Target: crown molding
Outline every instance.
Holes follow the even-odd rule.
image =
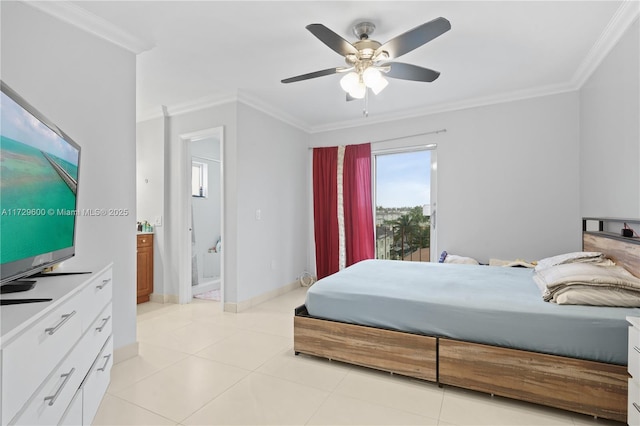
[[[570,84],[558,84],[521,90],[495,95],[474,98],[461,101],[440,104],[429,107],[409,110],[393,114],[389,114],[378,116],[370,116],[363,118],[332,123],[320,126],[315,126],[310,129],[309,133],[319,133],[363,126],[420,117],[442,113],[511,102],[571,92],[577,90]]]
[[[624,0],[586,56],[574,74],[571,83],[577,89],[583,86],[584,84],[606,57],[631,25],[637,20],[640,13],[640,2],[637,0]]]
[[[29,1],[23,0],[25,4],[29,5],[56,18],[121,47],[137,55],[154,47],[153,43],[134,36],[109,22],[66,0],[54,1]]]
[[[335,122],[319,126],[310,126],[286,113],[257,98],[242,92],[235,96],[212,96],[167,107],[156,108],[142,112],[136,117],[136,122],[142,122],[158,118],[174,116],[199,111],[207,108],[234,102],[240,102],[294,127],[309,134],[319,133],[407,119],[447,112],[511,102],[564,93],[578,90],[573,84],[559,84],[522,90],[497,95],[493,95],[417,109],[407,110],[397,113]]]
[[[255,97],[240,91],[238,95],[238,101],[268,115],[307,133],[311,133],[311,128],[302,121],[283,111]]]
[[[158,107],[142,111],[136,113],[136,123],[148,121],[169,116],[166,106],[163,105]]]
[[[206,96],[198,99],[166,107],[167,116],[174,116],[181,115],[202,110],[204,109],[236,102],[238,100],[236,95],[227,93],[223,94],[218,94]]]
[[[238,100],[237,96],[228,94],[218,95],[206,96],[195,100],[168,106],[163,105],[160,107],[156,107],[138,112],[136,118],[136,122],[142,122],[164,117],[170,117],[199,111],[208,108],[235,102]]]

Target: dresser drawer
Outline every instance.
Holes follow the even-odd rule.
[[[113,286],[112,275],[112,268],[109,269],[91,280],[91,282],[83,290],[80,297],[83,305],[82,316],[81,315],[83,332],[87,330],[93,323],[97,316],[112,299],[112,290]]]
[[[87,355],[85,347],[81,346],[84,338],[81,342],[49,377],[35,394],[14,422],[20,425],[51,425],[59,423],[72,401],[86,374],[87,369],[86,362]]]
[[[143,235],[137,235],[137,247],[140,248],[145,247],[149,247],[153,246],[153,235],[151,234],[145,234]]]
[[[107,339],[111,336],[113,319],[112,314],[112,306],[110,302],[97,317],[82,339],[87,341],[85,345],[87,349],[87,355],[92,353],[94,357],[101,351]]]
[[[640,387],[635,379],[629,379],[628,382],[628,410],[627,408],[628,424],[630,426],[640,426]]]
[[[49,375],[52,371],[75,345],[82,335],[82,328],[80,314],[82,308],[79,297],[75,297],[56,308],[36,323],[2,350],[2,422],[5,423],[15,416],[24,404]]]
[[[60,426],[64,425],[75,426],[82,425],[82,393],[81,389],[78,389],[71,402],[69,406],[66,410],[58,424]]]
[[[637,380],[640,380],[640,329],[633,326],[630,326],[628,332],[628,370],[629,374]]]
[[[83,396],[83,424],[88,425],[92,424],[93,420],[108,386],[110,381],[110,374],[113,363],[113,350],[112,337],[110,337],[105,344],[102,350],[92,366],[87,376],[82,388]]]

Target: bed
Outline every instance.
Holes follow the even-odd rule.
[[[461,387],[619,421],[626,421],[627,399],[627,315],[640,316],[640,309],[558,305],[543,301],[528,269],[465,265],[451,265],[380,261],[364,261],[323,280],[311,287],[305,304],[294,311],[294,351],[378,369],[447,385]],[[584,232],[582,248],[586,251],[601,251],[640,278],[640,245],[607,234]],[[425,284],[425,277],[438,276],[438,281]],[[389,286],[401,276],[403,286]]]

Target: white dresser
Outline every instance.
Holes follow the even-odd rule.
[[[112,318],[112,264],[92,270],[91,274],[56,276],[37,279],[36,287],[28,292],[5,294],[2,298],[53,298],[51,302],[10,305],[0,307],[1,330],[0,353],[0,417],[2,425],[48,425],[63,424],[76,425],[91,424],[110,380],[110,372],[113,361]]]
[[[627,421],[630,426],[640,426],[640,317],[627,317],[627,321],[632,325],[629,328],[628,351],[628,372],[631,377],[628,380],[628,408]]]

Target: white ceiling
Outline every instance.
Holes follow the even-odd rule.
[[[137,94],[138,120],[160,114],[163,104],[171,114],[231,99],[240,99],[311,132],[506,100],[577,89],[638,13],[638,1],[601,1],[289,1],[84,1],[41,3],[39,7],[137,52]],[[339,84],[340,74],[284,85],[279,80],[300,74],[344,65],[344,60],[304,28],[311,23],[322,23],[349,41],[356,41],[350,27],[363,19],[378,26],[371,38],[384,42],[414,27],[440,16],[451,21],[452,29],[433,41],[403,56],[398,60],[441,71],[441,76],[433,84],[390,79],[390,84],[380,95],[369,98],[369,118],[363,118],[363,101],[347,102]]]

